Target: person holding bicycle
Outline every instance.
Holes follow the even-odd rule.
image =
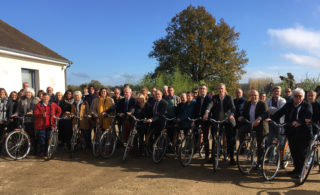
[[[55,120],[54,116],[58,117],[60,116],[62,112],[60,107],[55,103],[54,102],[50,102],[50,98],[49,94],[45,93],[43,96],[42,100],[38,103],[36,105],[33,111],[34,116],[35,120],[35,128],[37,137],[40,147],[40,156],[43,157],[47,156],[48,141],[52,130],[54,129],[55,125]]]
[[[222,121],[226,118],[227,114],[229,118],[229,123],[224,123],[223,126],[225,127],[227,143],[227,152],[230,158],[230,162],[231,166],[236,164],[234,159],[235,141],[235,133],[234,128],[236,124],[235,123],[234,112],[235,114],[235,108],[233,100],[231,96],[227,94],[226,88],[225,84],[221,83],[218,86],[218,94],[213,96],[212,100],[208,107],[208,113],[207,111],[203,119],[207,119],[208,117],[209,116],[216,120]]]
[[[181,99],[183,103],[179,103],[182,104],[178,107],[180,107],[179,111],[176,116],[177,117],[177,121],[179,125],[179,127],[183,130],[185,135],[186,135],[191,126],[191,121],[187,118],[192,118],[192,116],[195,104],[196,103],[194,99],[193,98],[193,94],[192,92],[188,92],[186,93],[181,95]],[[186,99],[186,102],[184,102],[185,100],[183,99]]]
[[[0,88],[0,141],[5,132],[5,128],[7,127],[8,121],[9,102],[7,95],[7,93],[5,89],[4,88]],[[0,144],[1,146],[1,142]]]
[[[300,174],[304,163],[310,142],[312,138],[312,129],[311,120],[313,115],[312,107],[308,102],[304,101],[305,94],[304,90],[300,88],[296,88],[293,92],[293,96],[292,101],[287,102],[284,106],[273,115],[272,114],[271,119],[267,119],[267,121],[274,120],[274,121],[278,120],[283,116],[285,116],[285,123],[287,124],[285,127],[285,133],[288,139],[290,149],[293,160],[294,170],[288,174],[293,175]]]
[[[86,149],[88,152],[91,148],[91,131],[89,123],[88,117],[92,117],[90,115],[90,110],[88,102],[82,100],[82,93],[79,91],[75,91],[73,94],[74,98],[74,102],[71,107],[71,115],[78,117],[79,117],[79,129],[83,132],[85,140],[86,145]],[[73,120],[73,127],[76,123],[77,119],[75,117]]]
[[[208,117],[209,111],[209,109],[208,107],[212,100],[210,96],[207,94],[208,90],[206,85],[204,84],[203,83],[200,87],[199,95],[197,99],[194,107],[193,116],[192,118],[195,119],[201,117],[204,119],[205,115],[207,120]],[[203,140],[205,144],[205,161],[209,163],[211,161],[209,158],[209,145],[208,136],[209,132],[210,122],[206,120],[200,120],[202,121],[197,121],[195,125],[197,126],[201,125],[203,134]]]
[[[307,100],[312,106],[313,113],[312,118],[312,122],[318,125],[319,125],[320,121],[320,105],[319,101],[316,100],[317,94],[315,91],[311,90],[307,92]],[[318,128],[317,128],[313,126],[313,135],[316,135],[318,132]]]
[[[250,101],[247,102],[244,107],[242,115],[238,119],[239,122],[241,122],[245,119],[251,122],[247,123],[242,126],[239,130],[239,137],[240,143],[244,140],[245,134],[250,132],[251,128],[251,124],[253,127],[252,131],[256,131],[257,147],[257,158],[258,158],[257,162],[257,167],[261,166],[263,156],[263,152],[262,143],[263,139],[268,133],[268,123],[264,121],[268,116],[267,108],[267,104],[259,99],[259,94],[257,90],[252,89],[250,92]]]

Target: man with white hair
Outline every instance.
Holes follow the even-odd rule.
[[[285,132],[289,141],[289,145],[294,164],[294,170],[289,174],[293,175],[300,174],[302,169],[303,165],[308,149],[308,147],[312,137],[312,128],[311,121],[313,112],[312,107],[308,102],[304,101],[305,93],[303,89],[298,88],[293,91],[293,99],[287,103],[279,110],[273,115],[271,117],[272,120],[277,121],[283,116],[285,116],[285,123],[287,124],[285,127]]]
[[[53,92],[53,88],[49,86],[48,86],[46,90],[46,91],[50,98],[50,102],[54,101],[55,97]]]

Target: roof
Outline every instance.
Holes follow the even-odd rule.
[[[61,61],[70,64],[72,62],[62,56],[43,45],[37,41],[28,36],[0,19],[0,47],[1,49],[5,48],[12,51],[16,51],[22,53],[44,58]]]

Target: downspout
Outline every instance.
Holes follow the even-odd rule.
[[[67,90],[67,68],[72,67],[70,66],[74,63],[72,61],[68,61],[70,62],[66,65],[65,71],[64,69],[65,79],[65,90]]]

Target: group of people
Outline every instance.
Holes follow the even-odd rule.
[[[164,86],[161,90],[153,87],[149,93],[148,87],[143,87],[139,93],[134,95],[129,85],[125,85],[122,89],[116,87],[113,91],[113,95],[109,94],[109,90],[105,88],[96,89],[92,86],[82,88],[82,91],[74,91],[68,90],[64,93],[58,92],[54,94],[52,87],[48,87],[46,92],[40,90],[35,97],[34,90],[24,83],[23,88],[19,93],[12,91],[8,97],[5,89],[0,88],[0,136],[4,136],[5,129],[10,132],[18,126],[18,117],[28,116],[25,121],[25,129],[30,137],[34,152],[38,153],[36,145],[40,146],[40,155],[45,156],[50,133],[55,126],[56,117],[67,116],[75,116],[79,118],[79,126],[84,136],[87,150],[91,150],[91,131],[97,125],[91,117],[95,115],[104,116],[100,122],[100,126],[102,130],[110,129],[112,118],[107,116],[113,115],[117,116],[118,125],[122,127],[121,136],[124,141],[128,138],[130,131],[135,123],[130,116],[132,115],[140,119],[147,119],[143,122],[138,122],[137,128],[140,136],[140,140],[145,140],[149,129],[158,136],[166,124],[169,138],[173,140],[174,134],[178,129],[186,132],[192,127],[189,118],[202,118],[195,122],[197,126],[201,125],[205,147],[205,162],[211,162],[214,155],[209,153],[209,131],[215,131],[215,126],[207,119],[211,118],[222,121],[228,117],[228,122],[223,124],[226,136],[228,157],[231,165],[235,165],[234,154],[237,136],[240,142],[251,128],[251,124],[256,132],[258,146],[257,157],[260,165],[263,152],[262,141],[265,136],[270,140],[279,135],[279,130],[271,121],[278,123],[286,123],[285,131],[289,141],[289,145],[295,168],[292,174],[298,174],[301,170],[310,140],[317,130],[312,124],[319,123],[320,104],[316,99],[317,95],[315,91],[308,91],[305,99],[305,90],[298,88],[293,91],[289,88],[285,89],[285,96],[281,97],[281,86],[273,87],[271,96],[268,100],[265,93],[260,93],[254,89],[250,90],[248,99],[244,99],[242,89],[236,89],[234,98],[228,94],[225,84],[221,83],[217,86],[217,94],[209,93],[207,86],[203,84],[197,89],[176,96],[173,87]],[[58,122],[60,144],[69,147],[74,125],[78,121],[73,117],[68,117]],[[177,118],[175,120],[165,123],[165,118]]]

